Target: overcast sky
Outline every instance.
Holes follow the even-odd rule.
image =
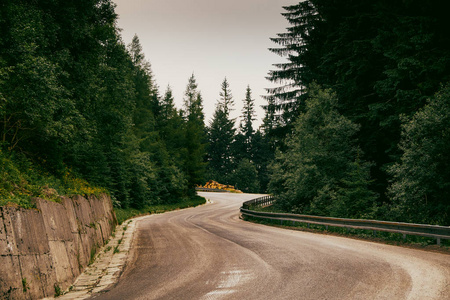
[[[203,98],[207,126],[211,120],[220,91],[223,79],[227,77],[235,103],[235,110],[231,116],[236,117],[241,115],[242,105],[247,85],[251,86],[253,99],[257,102],[258,126],[265,113],[259,106],[266,103],[260,96],[265,94],[265,88],[273,86],[265,77],[274,64],[284,60],[267,49],[276,45],[270,41],[270,37],[275,37],[277,33],[285,32],[288,25],[286,19],[280,13],[284,11],[282,6],[296,4],[300,0],[112,0],[117,4],[116,12],[119,16],[118,27],[122,29],[122,36],[125,43],[129,44],[134,34],[138,35],[146,58],[151,64],[156,82],[162,95],[169,83],[174,93],[175,101],[178,108],[182,107],[184,92],[190,76],[194,73]]]

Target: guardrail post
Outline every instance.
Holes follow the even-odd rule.
[[[280,221],[282,227],[284,219],[287,221],[287,225],[291,224],[295,226],[297,222],[304,224],[306,223],[308,229],[312,229],[310,221],[314,224],[322,224],[328,232],[329,226],[342,228],[345,233],[350,233],[351,229],[372,231],[374,237],[378,236],[378,231],[384,232],[388,232],[402,235],[404,240],[407,241],[407,235],[417,235],[436,239],[437,246],[441,246],[441,239],[446,239],[450,240],[450,228],[444,226],[395,222],[391,222],[372,220],[357,220],[341,218],[334,218],[315,216],[311,216],[297,215],[296,220],[291,219],[292,214],[274,213],[263,213],[251,210],[256,207],[273,204],[275,201],[272,196],[266,196],[247,201],[243,203],[241,209],[246,210],[250,210],[249,215],[242,211],[242,216],[248,216],[252,215],[256,218],[269,219],[271,224],[277,224],[276,221]]]

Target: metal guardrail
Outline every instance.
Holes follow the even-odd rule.
[[[242,208],[247,209],[248,209],[253,206],[267,206],[272,205],[275,200],[274,199],[272,196],[263,196],[265,197],[261,197],[247,201],[242,204]]]
[[[368,230],[372,230],[376,235],[376,231],[380,231],[403,234],[404,239],[408,235],[414,235],[434,238],[437,240],[437,244],[440,245],[441,239],[445,239],[450,240],[450,227],[444,226],[395,222],[360,219],[353,219],[326,217],[307,215],[263,212],[251,210],[252,207],[267,206],[272,204],[276,200],[271,196],[266,196],[244,202],[240,210],[243,215],[258,218],[283,221],[297,222],[309,224],[324,225],[328,230],[328,226]]]

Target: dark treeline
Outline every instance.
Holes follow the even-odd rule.
[[[276,69],[269,73],[269,79],[280,84],[278,88],[270,89],[266,109],[272,128],[266,134],[278,149],[271,168],[272,176],[268,189],[278,197],[280,206],[289,211],[332,216],[374,218],[450,225],[450,109],[450,20],[446,14],[447,1],[383,1],[347,1],[309,0],[285,8],[284,16],[290,24],[286,31],[271,39],[279,46],[271,51],[287,58],[287,63],[277,64]]]
[[[170,88],[161,97],[155,84],[149,63],[145,59],[137,37],[126,47],[122,41],[116,23],[115,5],[109,0],[66,1],[42,0],[38,1],[6,0],[0,3],[0,116],[2,179],[2,195],[39,195],[40,191],[21,190],[20,183],[11,170],[16,170],[11,161],[20,161],[19,165],[38,165],[53,175],[62,177],[69,173],[86,180],[92,185],[105,187],[122,207],[142,207],[146,205],[176,201],[193,193],[193,187],[203,181],[206,135],[201,97],[194,76],[189,79],[185,97],[185,104],[182,110],[176,109]]]
[[[263,192],[267,189],[268,180],[268,173],[267,168],[273,154],[269,147],[263,130],[259,129],[255,130],[253,123],[255,120],[255,104],[250,86],[247,87],[244,100],[242,98],[243,108],[239,119],[239,127],[235,128],[236,120],[229,115],[234,109],[234,101],[229,83],[225,77],[221,87],[220,97],[216,104],[216,108],[212,120],[207,128],[208,136],[207,163],[208,163],[206,177],[224,184],[230,184],[243,191],[252,193]]]

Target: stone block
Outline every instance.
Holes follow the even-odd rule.
[[[73,241],[73,237],[71,228],[67,212],[63,204],[53,202],[41,199],[36,199],[37,207],[40,211],[42,215],[44,223],[48,238],[51,241]]]
[[[18,251],[17,246],[15,243],[14,233],[12,227],[10,215],[10,211],[5,207],[0,207],[0,255],[18,255]]]
[[[78,221],[78,229],[80,233],[84,232],[86,227],[92,226],[93,225],[95,220],[94,219],[91,211],[91,207],[89,201],[83,197],[81,196],[74,196],[72,199],[73,201],[76,217]]]
[[[53,265],[56,275],[56,279],[60,287],[64,290],[72,284],[74,277],[66,248],[65,242],[61,241],[49,241],[50,249]]]
[[[74,206],[74,201],[71,199],[67,197],[62,197],[61,199],[61,203],[62,203],[66,210],[67,216],[67,220],[70,226],[72,234],[78,234],[78,229],[77,218]]]
[[[95,243],[101,246],[104,244],[104,237],[103,239],[102,231],[101,222],[97,221],[94,233],[94,237]]]
[[[53,297],[55,293],[54,285],[57,281],[56,275],[56,271],[53,265],[52,256],[49,254],[44,254],[36,256],[36,264],[39,270],[39,276],[41,280],[42,289],[43,291],[44,297]]]
[[[44,292],[42,283],[41,279],[41,273],[36,259],[36,255],[23,255],[18,257],[20,263],[21,269],[22,287],[27,298],[36,299],[40,299],[44,297]]]
[[[103,205],[101,201],[102,200],[96,199],[98,198],[93,195],[91,195],[87,198],[90,204],[91,208],[92,215],[94,219],[94,221],[97,221],[103,218],[105,213],[105,210],[103,209]]]
[[[83,242],[80,234],[77,234],[74,238],[74,245],[75,255],[77,262],[77,266],[80,272],[82,271],[87,264],[89,260],[83,246]]]
[[[79,261],[77,257],[78,252],[77,251],[77,246],[74,241],[66,241],[65,244],[71,269],[72,269],[72,273],[74,277],[75,278],[80,275],[81,272],[79,264]]]
[[[107,219],[103,219],[99,221],[99,229],[101,233],[103,242],[102,244],[103,244],[110,238],[111,232],[112,231],[110,227],[109,223]]]
[[[98,197],[102,200],[103,207],[104,205],[104,210],[106,213],[106,218],[109,220],[111,220],[111,228],[113,228],[117,225],[117,221],[114,210],[112,202],[110,196],[109,196],[106,194],[102,194]]]
[[[80,256],[80,260],[83,267],[87,266],[89,262],[90,258],[90,252],[94,243],[93,243],[92,239],[85,234],[80,234],[80,243],[81,247],[79,250]]]
[[[17,256],[0,256],[0,299],[26,299],[26,295],[23,291],[22,283],[22,279],[20,271],[20,265]]]
[[[15,243],[18,249],[19,255],[40,254],[48,253],[50,251],[47,234],[42,216],[40,212],[36,210],[26,210],[22,208],[14,211],[10,211],[10,215],[12,227],[14,234]]]

